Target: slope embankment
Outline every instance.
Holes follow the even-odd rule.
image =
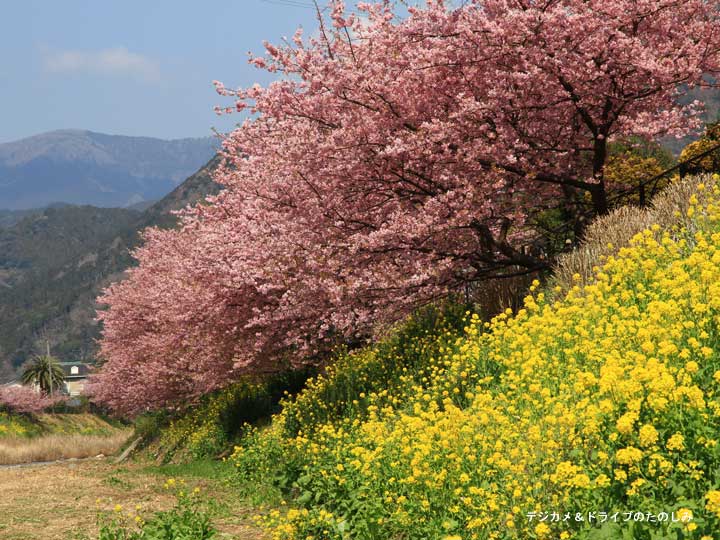
[[[412,347],[376,346],[344,356],[328,373],[312,381],[295,399],[288,400],[269,428],[251,432],[232,455],[241,481],[273,484],[294,496],[294,509],[267,514],[266,525],[278,540],[309,538],[390,538],[455,540],[501,538],[711,538],[720,528],[720,446],[717,435],[720,429],[720,176],[684,181],[665,192],[649,211],[626,208],[596,222],[583,249],[561,261],[553,283],[544,289],[536,282],[518,313],[506,312],[486,323],[473,314],[459,333],[448,331],[423,344],[410,362]]]
[[[112,424],[101,418],[91,414],[43,414],[36,417],[10,415],[0,412],[0,465],[53,461],[73,458],[79,459],[103,455],[113,455],[126,441],[133,431],[125,426]]]

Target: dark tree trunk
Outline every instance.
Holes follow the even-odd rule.
[[[593,176],[595,183],[590,191],[595,215],[602,215],[607,214],[609,210],[607,197],[607,193],[604,180],[604,168],[607,156],[607,142],[605,137],[601,138],[596,137],[594,142],[593,157]]]

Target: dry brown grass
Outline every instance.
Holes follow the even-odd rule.
[[[113,455],[131,435],[133,430],[123,429],[118,429],[107,435],[56,434],[40,436],[35,438],[15,437],[0,438],[0,465],[27,463],[41,461],[52,461],[64,459],[93,457],[100,454]]]
[[[98,511],[112,513],[115,505],[121,505],[124,512],[134,512],[137,504],[141,506],[143,514],[166,509],[173,505],[174,499],[162,486],[167,477],[148,472],[143,463],[125,463],[118,466],[105,459],[47,465],[35,465],[0,469],[0,539],[5,540],[90,540],[98,537],[96,521]],[[261,540],[264,536],[252,523],[251,517],[257,510],[233,502],[231,511],[212,520],[219,530],[218,540]],[[233,492],[218,481],[198,478],[193,480],[188,479],[188,488],[200,487],[205,496],[221,502],[232,502]]]
[[[540,276],[538,271],[524,275],[503,278],[491,279],[478,284],[471,293],[470,298],[475,308],[482,316],[488,320],[509,308],[515,311],[521,307],[522,300],[527,293],[532,281]]]
[[[654,224],[660,225],[661,231],[670,230],[675,226],[686,226],[691,225],[685,216],[691,195],[696,192],[698,184],[705,183],[709,185],[712,181],[709,175],[699,175],[674,182],[654,198],[650,207],[643,209],[631,206],[618,208],[609,214],[595,220],[586,230],[583,243],[575,250],[558,258],[554,268],[554,283],[566,291],[574,285],[573,274],[580,274],[582,284],[587,282],[593,274],[593,267],[601,265],[603,258],[615,253],[622,247],[628,246],[631,238]]]

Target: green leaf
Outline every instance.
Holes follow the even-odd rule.
[[[304,491],[297,499],[297,503],[303,505],[307,504],[311,501],[313,497],[313,493],[310,491]]]

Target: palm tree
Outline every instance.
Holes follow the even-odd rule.
[[[31,364],[24,369],[21,378],[22,384],[37,384],[42,392],[51,396],[54,389],[60,388],[66,379],[62,368],[56,358],[50,355],[49,344],[45,355],[37,355]]]

